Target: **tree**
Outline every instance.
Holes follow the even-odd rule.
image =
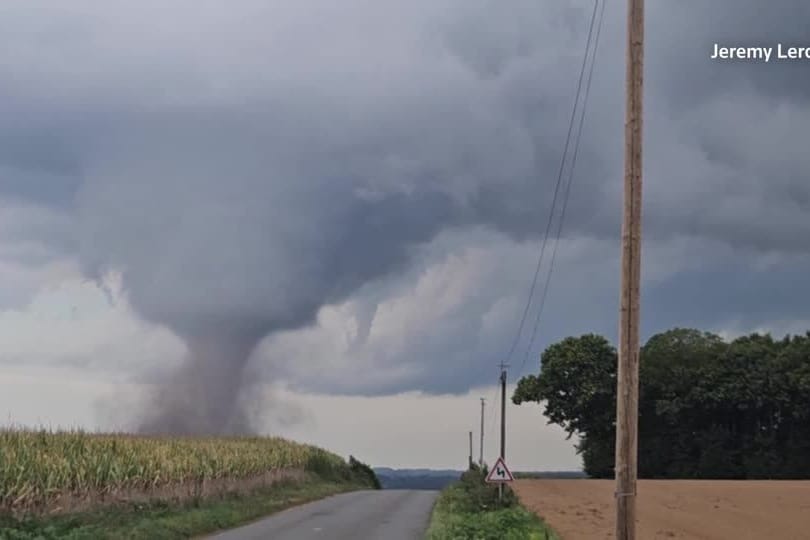
[[[726,343],[720,336],[693,329],[677,328],[652,336],[641,349],[639,411],[639,476],[650,478],[810,478],[810,388],[810,333],[774,340],[770,335],[751,334]],[[547,419],[581,440],[576,449],[582,455],[585,470],[591,477],[611,477],[614,463],[615,424],[615,385],[616,353],[605,338],[590,334],[551,345],[541,356],[541,373],[521,378],[512,400],[515,404],[530,401],[544,403]]]
[[[701,382],[715,379],[717,364],[727,345],[719,336],[693,329],[676,328],[653,336],[645,343],[640,352],[639,437],[640,447],[638,464],[640,476],[649,478],[692,477],[699,449],[694,434],[708,427],[705,423],[706,396]]]
[[[788,336],[781,342],[782,347],[775,361],[772,396],[776,408],[775,415],[778,420],[777,443],[784,447],[784,457],[778,478],[790,478],[795,477],[810,478],[810,462],[807,458],[810,454],[810,331],[803,336]]]
[[[513,403],[533,402],[544,403],[548,423],[561,425],[570,437],[575,434],[581,439],[577,449],[583,456],[586,472],[593,477],[607,477],[613,474],[613,448],[611,442],[615,437],[615,393],[617,358],[616,351],[604,337],[593,334],[588,334],[575,338],[568,338],[547,348],[541,356],[541,372],[538,376],[531,375],[521,379],[512,398]]]

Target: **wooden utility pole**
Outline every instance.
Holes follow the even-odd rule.
[[[469,451],[468,468],[470,469],[472,468],[473,460],[473,431],[469,431]]]
[[[507,374],[506,369],[508,366],[503,363],[500,364],[501,370],[501,374],[500,378],[501,386],[501,436],[500,457],[505,460],[506,428],[505,424],[506,418],[506,388]],[[503,500],[503,483],[499,483],[499,498]]]
[[[500,376],[501,388],[501,436],[500,457],[505,459],[506,429],[505,423],[506,419],[505,413],[506,411],[506,385],[507,373],[504,365],[502,365],[501,378]]]
[[[639,339],[642,179],[642,119],[643,73],[644,0],[628,0],[625,149],[624,207],[622,231],[621,298],[620,307],[619,356],[617,379],[617,408],[615,461],[616,495],[616,540],[636,540],[637,462]]]
[[[481,422],[480,431],[480,444],[479,465],[482,469],[484,462],[483,458],[484,436],[484,422],[485,412],[484,414],[485,406],[485,398],[480,398],[481,402],[481,415],[480,424]]]

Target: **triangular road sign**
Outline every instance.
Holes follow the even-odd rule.
[[[514,479],[511,473],[507,467],[502,457],[499,457],[486,478],[486,482],[491,483],[495,483],[512,482]]]

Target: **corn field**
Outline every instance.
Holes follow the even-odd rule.
[[[233,479],[247,478],[282,469],[307,470],[325,478],[341,480],[350,478],[349,466],[342,458],[319,448],[276,438],[249,437],[235,438],[194,438],[142,437],[125,434],[91,434],[78,431],[58,432],[0,429],[0,512],[23,508],[42,508],[61,496],[103,496],[127,490],[147,491],[167,486],[186,485],[224,478]]]

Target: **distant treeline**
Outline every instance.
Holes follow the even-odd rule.
[[[513,477],[520,479],[573,479],[586,478],[587,476],[584,472],[578,471],[566,471],[534,472],[521,472],[513,472]]]
[[[652,336],[641,349],[639,412],[639,476],[649,478],[810,479],[810,332],[777,340],[768,335],[753,334],[728,342],[713,334],[691,329],[676,329]],[[541,373],[520,379],[512,402],[543,402],[549,422],[560,425],[571,435],[577,434],[586,473],[593,477],[613,477],[614,454],[617,351],[604,337],[590,334],[553,343],[541,356]]]
[[[387,469],[380,468],[375,470],[383,489],[407,489],[440,490],[456,482],[460,479],[462,472],[458,471],[403,470]]]
[[[400,470],[385,468],[379,468],[375,470],[383,489],[410,489],[441,490],[459,481],[462,475],[462,471],[444,470]],[[588,476],[584,472],[569,471],[533,472],[513,472],[516,478],[580,478]]]

